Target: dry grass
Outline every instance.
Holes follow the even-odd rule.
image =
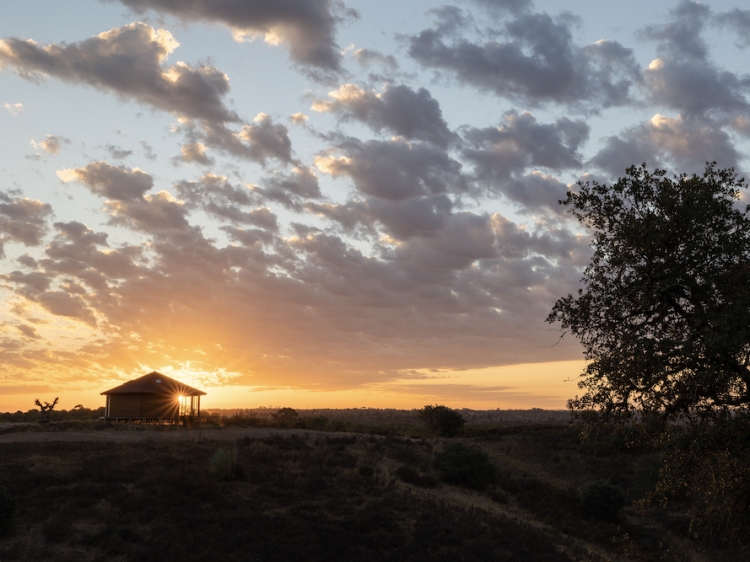
[[[101,560],[452,560],[745,560],[747,553],[718,549],[689,539],[683,514],[653,513],[645,515],[629,506],[616,522],[593,521],[580,513],[580,490],[590,481],[606,477],[624,489],[629,504],[641,497],[655,483],[657,459],[650,455],[624,450],[615,436],[605,435],[596,443],[581,443],[579,429],[565,424],[494,424],[484,421],[470,424],[462,437],[451,439],[425,439],[409,429],[402,437],[238,427],[193,429],[117,426],[83,432],[76,430],[5,434],[2,439],[40,439],[34,442],[0,442],[0,480],[19,500],[19,514],[12,535],[0,542],[0,560],[96,561]],[[461,441],[488,453],[498,471],[498,483],[480,492],[441,483],[432,460],[446,442]],[[236,447],[238,468],[232,481],[220,481],[210,473],[210,459],[218,450]],[[355,419],[347,422],[371,428],[394,427],[394,416],[383,415],[380,426]],[[75,437],[94,434],[102,440],[85,442]],[[58,440],[40,440],[45,434]]]

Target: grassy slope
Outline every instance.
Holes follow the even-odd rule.
[[[500,471],[498,484],[480,492],[447,485],[424,487],[401,482],[395,473],[405,465],[429,482],[436,480],[431,459],[444,441],[390,437],[349,437],[331,433],[324,436],[182,442],[148,441],[136,443],[21,443],[0,445],[0,480],[19,500],[18,521],[11,536],[0,542],[0,560],[185,560],[621,560],[731,560],[734,553],[713,551],[688,540],[685,518],[664,514],[644,516],[630,507],[616,523],[594,521],[580,514],[579,491],[588,481],[607,476],[622,487],[630,501],[640,498],[653,482],[657,461],[648,455],[624,454],[612,440],[603,439],[595,446],[581,446],[576,429],[566,425],[494,426],[471,425],[462,440],[486,451]],[[229,482],[218,482],[209,471],[209,459],[218,449],[237,446],[242,478]],[[359,474],[362,465],[375,468],[372,478]]]

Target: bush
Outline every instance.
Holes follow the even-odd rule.
[[[243,412],[238,412],[230,416],[220,418],[223,425],[228,426],[256,427],[264,425],[264,420],[253,412],[247,411]]]
[[[582,506],[584,513],[594,518],[611,521],[616,519],[619,513],[625,505],[625,498],[620,488],[607,480],[598,480],[588,484],[584,489],[582,495]]]
[[[457,435],[465,424],[465,420],[461,414],[443,405],[426,405],[423,409],[419,411],[419,417],[428,427],[430,431],[434,434],[448,437]]]
[[[241,471],[237,461],[238,457],[238,453],[237,449],[221,449],[214,454],[210,460],[210,470],[213,476],[219,480],[228,481],[234,480],[240,476]]]
[[[690,519],[690,531],[694,536],[705,539],[719,539],[730,544],[747,544],[750,533],[750,429],[750,412],[727,412],[722,415],[679,426],[671,426],[659,444],[661,449],[661,467],[655,489],[647,495],[646,504],[658,505],[669,509],[675,500],[678,506],[686,506]]]
[[[0,485],[0,536],[5,535],[11,528],[15,514],[17,505],[16,498],[4,487]]]
[[[292,421],[296,420],[299,416],[298,412],[294,408],[285,407],[280,409],[271,415],[272,418],[281,421]]]
[[[435,455],[435,465],[444,481],[478,489],[482,489],[496,481],[496,468],[492,463],[488,455],[482,451],[457,442],[448,445],[440,452]]]

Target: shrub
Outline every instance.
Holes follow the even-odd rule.
[[[214,454],[210,460],[210,470],[213,476],[219,480],[228,481],[234,480],[240,476],[240,469],[237,461],[238,457],[238,453],[237,449],[221,449]]]
[[[590,516],[599,519],[612,521],[616,519],[619,513],[625,504],[625,498],[620,488],[607,480],[598,480],[588,484],[584,489],[582,495],[582,507],[584,512]]]
[[[486,452],[458,443],[453,443],[448,445],[440,452],[435,455],[435,465],[444,481],[478,489],[482,489],[496,481],[496,469]]]
[[[299,416],[298,412],[294,409],[289,407],[280,408],[280,409],[271,415],[274,420],[281,421],[293,421],[297,420]]]
[[[17,505],[16,498],[4,487],[0,485],[0,536],[2,536],[8,532],[12,525],[16,510]]]
[[[255,427],[263,425],[264,420],[255,413],[248,411],[243,412],[238,412],[230,416],[225,417],[220,421],[226,426],[236,426]]]
[[[443,405],[426,405],[423,409],[419,411],[419,417],[428,427],[430,431],[434,434],[448,437],[457,435],[465,424],[465,420],[461,414]]]

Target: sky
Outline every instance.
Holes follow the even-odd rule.
[[[697,2],[468,0],[458,2],[333,0],[30,0],[4,4],[0,27],[0,411],[28,410],[36,399],[60,398],[60,408],[103,405],[101,392],[154,369],[205,390],[204,407],[418,407],[433,403],[472,408],[563,408],[585,363],[580,345],[545,320],[555,300],[577,290],[591,254],[588,235],[557,202],[580,181],[610,183],[641,162],[676,173],[700,173],[708,160],[746,174],[750,144],[749,11],[738,1]]]

